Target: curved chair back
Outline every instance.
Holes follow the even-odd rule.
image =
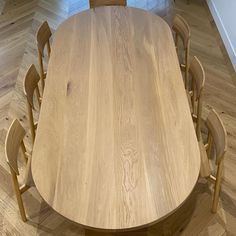
[[[224,126],[222,121],[217,113],[213,108],[207,118],[206,123],[208,130],[209,134],[207,134],[211,137],[210,139],[212,143],[208,143],[209,147],[213,148],[214,146],[216,153],[215,151],[216,157],[216,165],[220,165],[219,164],[222,160],[227,149],[227,133]]]
[[[178,41],[179,37],[180,37],[183,43],[184,49],[184,57],[183,62],[180,62],[180,66],[181,68],[185,73],[185,88],[187,88],[188,78],[189,61],[190,47],[190,39],[191,35],[190,32],[190,28],[188,24],[184,18],[177,14],[174,18],[172,28],[175,34],[175,42],[177,54],[178,54]]]
[[[205,152],[202,153],[201,158],[202,158],[201,167],[202,170],[209,170],[205,173],[209,172],[209,175],[203,176],[210,178],[214,183],[214,190],[212,206],[212,212],[215,213],[217,212],[221,183],[223,167],[223,162],[224,158],[227,148],[227,134],[224,125],[216,111],[212,109],[209,114],[205,123],[208,129],[208,134],[207,143],[204,145],[206,149]],[[215,163],[217,167],[216,173],[213,175],[210,167],[209,160],[212,159],[212,154],[214,155],[215,159]],[[206,172],[202,172],[203,174]]]
[[[24,129],[21,125],[19,121],[16,118],[12,123],[7,133],[5,144],[5,150],[6,158],[7,162],[16,175],[19,175],[19,173],[17,161],[18,153],[21,146],[21,145],[25,145],[23,143],[23,139],[26,133]]]
[[[32,64],[29,68],[27,72],[25,77],[23,86],[24,88],[24,93],[27,99],[27,104],[28,114],[29,124],[33,141],[34,141],[35,137],[35,127],[33,114],[33,110],[35,110],[34,101],[34,95],[35,93],[38,101],[39,107],[40,109],[41,103],[41,99],[38,84],[40,80],[40,77],[34,65]]]
[[[7,162],[9,165],[13,183],[20,212],[23,221],[27,221],[24,207],[21,195],[26,191],[32,186],[34,185],[32,177],[31,168],[31,156],[27,157],[26,156],[26,150],[23,139],[26,133],[24,129],[21,125],[19,121],[15,119],[10,126],[8,131],[7,134],[5,142],[5,153]],[[21,187],[19,184],[17,176],[19,175],[18,162],[18,156],[19,150],[21,147],[26,163],[26,169],[24,183]]]
[[[192,77],[192,88],[191,88],[194,93],[194,97],[195,101],[199,99],[201,95],[201,93],[205,83],[205,72],[203,67],[199,59],[195,56],[191,62],[190,66],[189,71]]]
[[[90,8],[93,8],[101,6],[109,6],[114,5],[125,6],[127,5],[127,1],[125,0],[90,0]]]
[[[196,132],[198,140],[200,140],[201,125],[202,107],[202,91],[204,87],[205,81],[205,72],[201,63],[198,58],[195,55],[190,65],[189,70],[192,79],[191,82],[191,87],[189,83],[188,82],[187,88],[192,87],[188,90],[187,90],[191,97],[191,101],[192,115],[194,120],[197,124],[196,128]]]
[[[51,50],[50,43],[50,39],[52,35],[50,28],[47,22],[48,21],[46,21],[42,23],[37,32],[37,41],[38,53],[38,57],[40,69],[40,76],[42,85],[42,89],[44,89],[45,84],[44,80],[46,77],[44,70],[43,62],[44,50],[45,46],[47,46],[48,59],[49,57],[50,59]]]
[[[172,28],[175,33],[182,39],[185,50],[186,49],[189,47],[191,34],[190,33],[190,28],[188,24],[184,18],[178,14],[176,14],[176,16],[174,18]]]

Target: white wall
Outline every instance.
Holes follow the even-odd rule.
[[[207,0],[210,9],[212,14],[220,33],[233,65],[236,72],[236,0]]]

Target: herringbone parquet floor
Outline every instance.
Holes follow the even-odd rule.
[[[38,65],[35,37],[36,30],[43,20],[47,20],[52,30],[56,30],[59,24],[71,15],[88,8],[88,0],[0,0],[0,235],[22,235],[26,236],[41,235],[107,235],[102,233],[86,231],[81,227],[67,220],[49,208],[39,195],[36,189],[32,189],[23,196],[29,220],[27,223],[23,223],[20,218],[14,192],[12,188],[9,170],[5,160],[4,149],[4,142],[7,129],[13,118],[17,117],[27,129],[28,129],[25,99],[23,94],[22,83],[25,72],[30,64]],[[123,235],[199,235],[236,235],[236,103],[236,77],[211,16],[203,0],[191,0],[190,6],[186,4],[186,0],[176,0],[175,11],[184,16],[191,26],[192,39],[191,43],[191,55],[197,55],[202,62],[206,71],[206,84],[204,92],[204,116],[211,105],[220,113],[227,130],[229,142],[229,148],[225,159],[224,176],[219,211],[216,215],[210,214],[211,190],[204,181],[200,181],[192,195],[178,213],[169,218],[162,224],[156,225],[144,231],[122,234]],[[169,21],[174,13],[165,0],[129,0],[127,5],[144,8],[163,16],[167,16],[163,9],[168,8],[167,20]],[[187,215],[188,221],[184,229],[180,227]]]

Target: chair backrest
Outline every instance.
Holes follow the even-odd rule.
[[[125,6],[127,5],[127,1],[125,0],[90,0],[90,8],[94,8],[100,6],[109,6],[114,5]]]
[[[224,126],[222,121],[217,113],[214,109],[211,109],[206,121],[206,125],[208,129],[209,134],[207,135],[211,136],[212,139],[210,139],[214,144],[215,145],[209,144],[210,149],[214,147],[216,152],[216,164],[218,165],[221,161],[222,160],[227,149],[227,133]]]
[[[49,48],[48,53],[49,55],[47,56],[50,56],[50,38],[52,35],[50,28],[47,22],[48,21],[44,21],[40,27],[39,28],[37,32],[37,42],[38,50],[41,54],[43,57],[44,53],[44,49],[46,44],[47,44]]]
[[[36,92],[36,96],[40,107],[41,102],[40,99],[40,94],[38,84],[40,80],[40,77],[33,63],[29,68],[25,76],[23,87],[24,87],[24,93],[26,97],[28,102],[32,109],[35,109],[34,104],[34,92]]]
[[[23,145],[23,139],[26,133],[24,129],[21,125],[19,121],[16,119],[15,119],[10,126],[9,130],[8,130],[5,142],[5,149],[6,159],[9,165],[16,175],[19,175],[17,160],[19,149],[21,145],[22,143]]]
[[[38,84],[40,80],[40,77],[34,65],[32,64],[29,68],[27,72],[25,77],[23,86],[24,88],[24,93],[27,99],[28,117],[30,125],[30,128],[33,140],[34,140],[35,136],[34,120],[33,113],[33,109],[35,109],[34,102],[34,94],[35,92],[38,101],[39,107],[39,109],[41,105],[40,94]]]
[[[50,38],[52,35],[51,31],[47,22],[45,20],[39,28],[37,34],[37,39],[38,53],[38,57],[40,69],[40,74],[42,86],[42,91],[44,90],[45,82],[44,83],[45,76],[43,63],[44,49],[46,44],[47,46],[48,59],[49,58],[50,58],[51,51],[50,42]]]
[[[193,97],[195,101],[199,100],[203,88],[205,83],[205,72],[201,63],[197,57],[195,55],[190,65],[189,70],[192,79],[191,88],[192,92],[193,90]],[[189,87],[190,87],[189,83],[188,86]]]
[[[190,32],[190,28],[188,24],[185,19],[181,16],[177,14],[176,14],[174,18],[172,28],[174,32],[178,35],[179,35],[183,42],[184,48],[189,48],[190,43],[190,39],[191,35]]]
[[[189,79],[192,78],[191,83],[188,81],[187,85],[187,89],[191,95],[191,100],[192,110],[193,114],[192,115],[194,119],[196,119],[197,124],[196,127],[196,132],[198,140],[200,140],[201,127],[202,111],[202,91],[204,87],[205,81],[205,73],[202,65],[198,58],[195,55],[190,65],[189,70],[190,75],[191,75]],[[191,88],[190,89],[190,84],[191,84]]]

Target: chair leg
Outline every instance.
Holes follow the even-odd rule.
[[[217,169],[216,182],[215,181],[214,193],[212,207],[212,213],[216,213],[217,211],[218,204],[219,200],[219,196],[221,183],[221,178],[222,172],[223,162],[220,162]]]
[[[14,171],[10,168],[10,169],[12,176],[13,183],[15,191],[18,204],[20,213],[21,215],[22,220],[25,222],[27,221],[27,220],[24,207],[20,191],[18,182],[17,177]]]

